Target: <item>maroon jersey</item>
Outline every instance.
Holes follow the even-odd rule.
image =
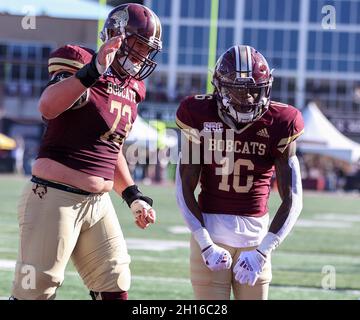
[[[194,144],[198,143],[202,154],[201,161],[201,173],[200,180],[201,190],[198,200],[201,211],[207,213],[261,216],[268,212],[267,203],[270,191],[270,181],[274,171],[274,160],[284,152],[288,145],[303,133],[304,125],[300,111],[291,106],[272,101],[267,112],[257,121],[248,124],[239,130],[230,129],[225,120],[219,113],[215,96],[210,95],[204,96],[194,96],[186,98],[178,107],[176,122],[183,131],[187,137],[191,137]]]
[[[145,88],[144,83],[132,79],[127,86],[121,87],[121,81],[111,73],[111,67],[88,91],[88,102],[80,108],[70,108],[54,119],[48,121],[46,131],[40,149],[38,158],[50,158],[71,168],[86,173],[104,178],[108,180],[113,180],[115,167],[121,145],[129,133],[137,115],[137,104],[145,98]],[[91,61],[94,52],[89,49],[77,46],[68,45],[58,49],[51,54],[49,61],[49,75],[59,71],[68,71],[75,72]]]

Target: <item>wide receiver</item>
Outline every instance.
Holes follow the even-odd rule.
[[[302,191],[300,171],[296,151],[295,139],[302,134],[304,126],[300,111],[291,106],[270,100],[270,95],[273,77],[266,60],[259,52],[250,46],[237,45],[230,48],[218,58],[213,76],[214,94],[187,97],[180,105],[177,111],[177,123],[188,140],[182,147],[182,155],[177,170],[177,201],[186,222],[192,233],[190,262],[191,281],[196,299],[229,299],[232,287],[235,299],[267,299],[269,285],[272,276],[270,259],[271,253],[286,237],[294,225],[302,209]],[[269,212],[267,204],[270,190],[270,182],[275,166],[278,188],[282,201],[269,228]],[[197,201],[194,192],[199,180],[201,188]]]
[[[129,256],[120,225],[108,193],[112,188],[126,201],[134,215],[136,224],[142,229],[155,222],[155,212],[152,208],[152,199],[143,195],[133,181],[122,151],[122,145],[129,133],[137,115],[137,105],[145,98],[145,87],[143,81],[155,68],[154,56],[161,48],[161,25],[157,16],[147,7],[136,4],[123,4],[113,9],[106,20],[100,37],[104,42],[97,53],[87,48],[69,44],[54,51],[49,58],[49,71],[51,79],[40,98],[39,109],[47,126],[37,159],[33,166],[31,183],[26,187],[19,204],[20,241],[12,292],[12,299],[54,299],[58,287],[62,284],[66,265],[71,257],[93,299],[115,300],[125,300],[130,286]]]

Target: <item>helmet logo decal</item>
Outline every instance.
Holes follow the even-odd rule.
[[[125,33],[125,27],[127,26],[129,18],[129,16],[127,8],[126,9],[119,11],[114,12],[111,17],[111,19],[115,20],[114,27],[120,29],[121,33]]]

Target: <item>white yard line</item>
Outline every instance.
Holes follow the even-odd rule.
[[[17,249],[15,248],[0,248],[0,253],[17,253]]]
[[[182,248],[189,248],[189,241],[166,240],[156,239],[150,239],[132,238],[128,238],[124,240],[126,240],[127,246],[129,250],[134,250],[157,251],[161,251],[172,250]],[[0,248],[0,252],[17,252],[17,250],[6,248]],[[0,236],[1,239],[11,239],[16,238],[17,240],[17,235],[12,236]]]
[[[352,262],[360,263],[360,255],[356,256],[355,256],[348,254],[336,254],[317,252],[298,252],[280,251],[276,251],[272,254],[275,256],[283,256],[304,257],[312,257],[316,259],[317,258],[322,257],[320,258],[339,259],[348,260]]]
[[[298,228],[317,228],[344,229],[349,229],[353,227],[352,224],[353,223],[341,221],[331,221],[323,219],[319,220],[315,219],[298,219],[296,222],[295,227]]]
[[[127,238],[126,241],[129,250],[141,250],[160,251],[171,250],[181,248],[189,248],[189,242],[187,241],[164,240],[147,239]]]
[[[130,238],[126,240],[129,251],[130,250],[158,251],[175,250],[179,248],[189,248],[189,241],[178,241],[151,239]],[[309,257],[336,258],[350,260],[354,262],[360,262],[360,256],[356,256],[350,255],[332,253],[310,252],[295,252],[283,251],[279,250],[274,252],[274,256],[285,256],[287,255],[296,257],[297,256],[301,257],[305,256]],[[153,262],[157,262],[159,258],[158,257],[144,256],[138,256],[132,253],[132,259]],[[17,253],[17,248],[8,248],[0,247],[0,253]],[[168,258],[167,261],[176,263],[184,260],[181,258]]]
[[[329,293],[327,292],[336,293],[343,293],[347,294],[356,295],[360,297],[360,290],[342,289],[330,290],[313,287],[308,287],[290,286],[286,286],[280,285],[270,284],[270,291],[272,287],[273,288],[281,289],[285,290],[294,291],[300,292],[298,291],[305,292],[320,292]]]
[[[188,262],[188,256],[187,256],[180,258],[181,257],[177,258],[156,257],[146,256],[141,256],[131,255],[131,260],[133,261],[150,262],[159,263],[160,260],[163,260],[167,262],[165,263],[171,263],[178,264],[186,262]]]
[[[360,299],[360,290],[340,289],[333,290],[329,290],[313,287],[290,286],[278,285],[274,285],[270,284],[270,289],[277,289],[290,291],[301,292],[317,292],[330,293],[328,292],[335,293],[341,293],[359,296]],[[191,285],[190,279],[185,278],[163,277],[146,276],[132,275],[132,280],[146,282],[167,283],[171,283],[180,285]],[[77,272],[70,272],[66,275],[74,276],[78,276]]]
[[[1,259],[0,262],[0,270],[9,270],[13,271],[15,268],[16,261],[15,260],[11,260]]]
[[[342,293],[359,296],[360,299],[360,290],[342,289],[338,289],[331,291],[319,288],[313,287],[289,286],[277,285],[273,284],[269,287],[273,289],[289,290],[287,291],[307,292]],[[162,277],[150,276],[132,275],[132,279],[136,281],[141,281],[161,283],[170,283],[186,285],[191,285],[190,280],[186,278]],[[0,260],[0,270],[13,271],[15,266],[15,260]],[[70,272],[66,272],[66,276],[70,276],[79,277],[78,273],[73,271],[68,271]],[[0,297],[0,300],[4,298],[4,299],[8,299],[8,297]]]
[[[356,214],[347,214],[325,213],[318,213],[313,216],[313,218],[305,219],[300,218],[296,223],[295,227],[308,228],[324,228],[337,229],[352,228],[354,222],[360,222],[360,215]],[[167,228],[168,231],[173,234],[189,234],[190,232],[187,226],[181,225],[175,225]]]
[[[358,214],[350,214],[328,213],[324,213],[322,214],[315,214],[314,218],[317,219],[322,220],[342,222],[360,222],[360,215]]]

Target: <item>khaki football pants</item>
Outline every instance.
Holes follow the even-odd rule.
[[[235,274],[233,273],[233,269],[241,252],[254,249],[257,247],[241,248],[235,248],[222,244],[217,243],[217,245],[229,251],[232,257],[233,262],[230,270],[212,271],[205,265],[201,255],[201,250],[195,239],[191,236],[190,249],[190,268],[191,280],[194,293],[195,299],[200,300],[230,300],[231,289],[233,290],[234,298],[237,300],[266,300],[268,296],[269,283],[270,283],[272,276],[270,259],[265,263],[263,271],[254,286],[242,285],[235,280]]]
[[[127,252],[126,244],[114,209],[108,193],[88,196],[80,195],[48,187],[40,186],[34,183],[29,183],[25,188],[18,207],[18,215],[20,234],[19,249],[12,292],[13,296],[18,299],[54,299],[58,288],[63,282],[66,265],[71,257],[79,273],[89,290],[100,292],[112,292],[127,291],[130,286],[130,272],[129,268],[130,258]]]

